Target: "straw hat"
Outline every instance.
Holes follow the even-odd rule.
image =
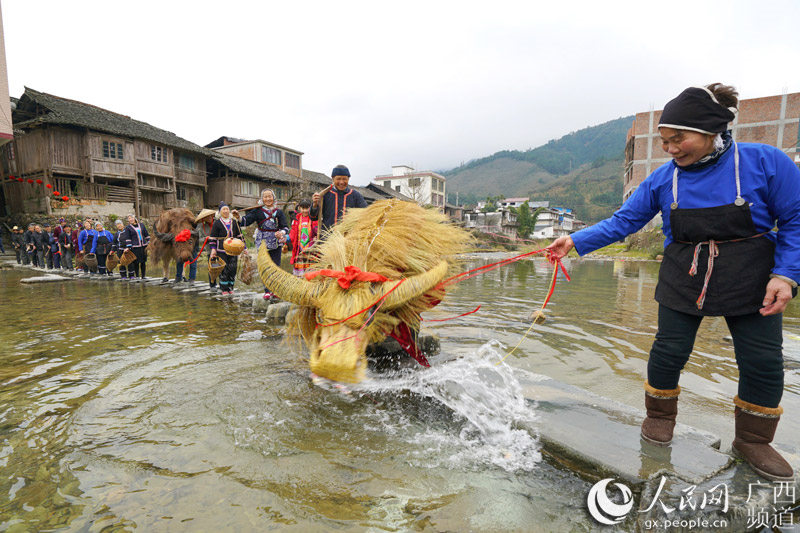
[[[209,216],[214,216],[216,213],[216,211],[211,209],[203,209],[197,216],[195,219],[195,223],[198,223],[205,218]]]

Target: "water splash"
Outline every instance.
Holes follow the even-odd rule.
[[[498,342],[492,340],[474,352],[435,365],[428,369],[406,371],[380,375],[351,388],[353,394],[380,399],[386,407],[398,407],[381,417],[380,426],[382,430],[394,433],[414,446],[415,462],[421,466],[469,468],[493,465],[508,471],[531,471],[541,459],[538,440],[535,434],[535,412],[526,401],[512,367],[498,362],[502,357]],[[417,431],[409,431],[407,416],[416,419]]]

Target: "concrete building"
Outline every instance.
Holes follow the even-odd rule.
[[[734,139],[739,142],[755,142],[772,145],[781,149],[800,165],[800,154],[798,150],[798,127],[800,123],[800,92],[780,95],[741,100],[739,104],[739,113],[731,125]],[[625,160],[623,200],[627,199],[644,179],[654,170],[671,159],[662,149],[659,133],[657,128],[662,110],[637,113],[628,133],[625,152]]]
[[[392,174],[379,175],[374,178],[374,182],[387,188],[392,189],[412,199],[420,205],[430,205],[444,208],[446,197],[446,177],[430,171],[417,171],[412,167],[405,165],[392,166]]]
[[[222,136],[208,144],[205,147],[221,153],[275,166],[284,172],[302,178],[302,158],[303,152],[263,140],[245,140]]]
[[[544,208],[539,214],[533,231],[530,238],[556,238],[568,235],[577,231],[575,216],[571,209],[560,207],[555,207],[551,208]],[[586,226],[582,222],[578,221],[579,225]]]
[[[529,198],[525,197],[521,197],[519,198],[507,198],[499,202],[499,206],[503,208],[508,208],[512,207],[514,208],[518,208],[524,203],[529,201]]]

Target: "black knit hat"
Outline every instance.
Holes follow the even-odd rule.
[[[337,176],[345,176],[350,177],[351,175],[349,169],[344,165],[339,164],[332,171],[331,177],[333,178]]]
[[[736,108],[727,108],[721,104],[710,90],[704,87],[691,87],[686,89],[666,104],[659,121],[658,127],[665,127],[683,130],[688,130],[711,135],[728,131],[728,124],[735,118]]]

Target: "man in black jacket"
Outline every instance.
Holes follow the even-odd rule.
[[[312,206],[309,217],[313,220],[321,220],[319,224],[319,233],[324,239],[324,232],[338,222],[344,215],[348,208],[362,208],[367,207],[366,202],[359,192],[349,188],[350,171],[345,165],[337,165],[332,172],[332,185],[320,193],[315,193],[312,198]]]
[[[21,264],[24,256],[25,256],[25,245],[23,236],[22,231],[18,226],[14,226],[12,230],[12,242],[15,253],[17,264]]]
[[[33,266],[38,266],[38,264],[35,252],[35,247],[32,236],[34,232],[35,224],[31,222],[23,235],[23,239],[25,250],[23,257],[23,265],[33,264]]]

